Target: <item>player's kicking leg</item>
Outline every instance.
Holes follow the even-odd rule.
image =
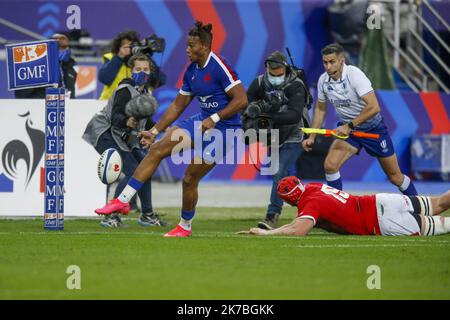
[[[383,170],[392,184],[396,185],[403,194],[409,196],[417,195],[417,192],[414,186],[409,177],[403,174],[400,169],[397,158],[395,153],[388,157],[379,157],[378,159],[381,166]]]
[[[450,233],[450,217],[438,216],[442,213],[449,209],[450,209],[450,191],[448,191],[438,197],[412,196],[410,198],[416,213],[417,212],[420,212],[422,223],[421,234],[424,236],[430,236],[443,234]]]
[[[129,203],[131,199],[143,185],[145,181],[146,181],[152,177],[162,159],[170,155],[175,146],[179,145],[182,148],[190,148],[191,144],[191,140],[188,134],[183,130],[175,126],[168,131],[161,140],[155,143],[150,147],[150,151],[140,163],[126,186],[122,191],[118,198],[111,200],[108,204],[101,208],[94,211],[98,214],[108,215],[114,212],[125,214],[129,212],[130,208]],[[180,139],[172,140],[172,134],[176,137],[180,137]]]
[[[195,214],[195,209],[198,199],[198,186],[201,179],[214,168],[215,164],[213,163],[207,163],[197,158],[193,160],[186,170],[183,180],[183,196],[180,223],[172,230],[165,235],[165,237],[185,237],[190,236],[192,232],[191,225],[192,220]]]
[[[342,140],[335,140],[332,144],[326,158],[324,163],[324,167],[327,184],[332,187],[337,189],[342,190],[342,182],[339,171],[340,167],[352,156],[358,152],[358,149],[350,144]]]

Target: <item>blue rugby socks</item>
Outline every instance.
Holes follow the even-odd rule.
[[[341,190],[342,190],[342,182],[339,170],[338,172],[331,174],[325,174],[326,180],[328,185],[336,189]]]

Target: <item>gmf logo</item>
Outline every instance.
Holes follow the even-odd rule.
[[[13,57],[14,63],[21,63],[34,61],[39,59],[42,58],[47,55],[47,46],[46,42],[41,44],[29,45],[14,47],[13,50]]]

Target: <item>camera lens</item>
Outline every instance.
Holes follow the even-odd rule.
[[[258,128],[261,129],[266,129],[268,127],[269,123],[267,119],[265,118],[261,118],[260,120],[259,118],[258,124]]]
[[[259,106],[257,104],[253,103],[251,103],[247,108],[247,110],[246,111],[248,116],[252,118],[255,118],[260,115],[261,111]]]
[[[133,46],[131,52],[132,50],[132,55],[135,55],[141,52],[141,47],[137,46]]]
[[[271,118],[262,116],[263,117],[258,117],[256,123],[256,130],[264,129],[271,130],[273,127],[273,121]]]

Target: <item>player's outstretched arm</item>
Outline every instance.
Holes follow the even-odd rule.
[[[314,225],[313,221],[309,219],[301,218],[297,218],[292,222],[282,226],[276,229],[270,230],[266,230],[258,228],[251,228],[250,230],[238,232],[238,234],[264,235],[280,235],[299,236],[303,236],[307,235]]]

